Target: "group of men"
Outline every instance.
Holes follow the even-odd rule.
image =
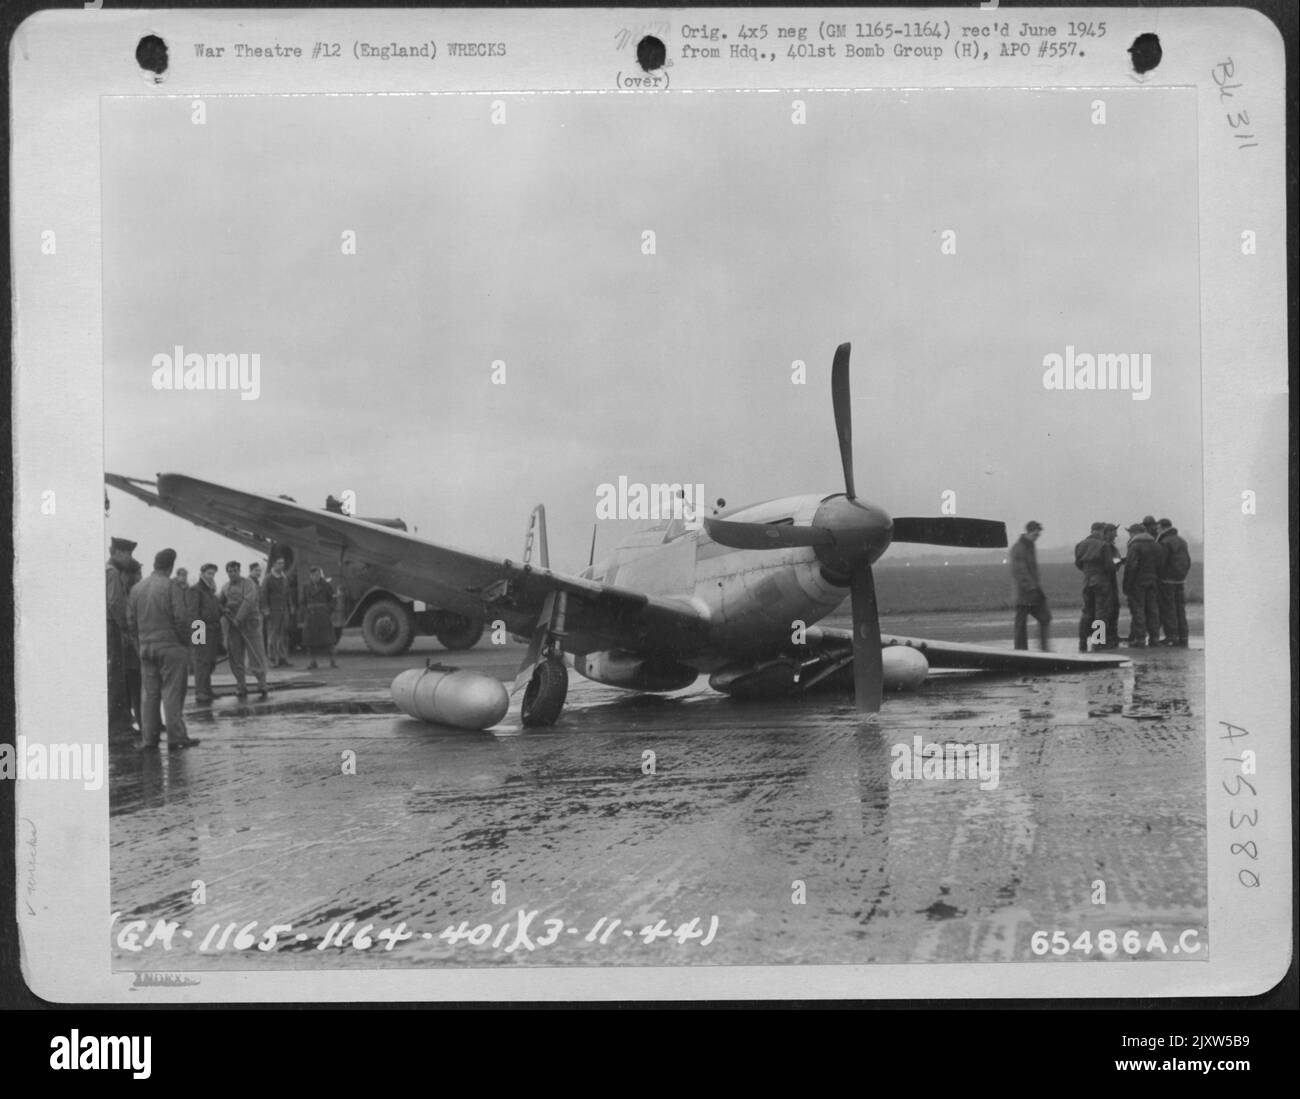
[[[111,737],[131,734],[133,717],[140,727],[139,749],[156,750],[165,726],[169,749],[182,749],[200,742],[188,736],[183,713],[189,673],[193,669],[196,702],[205,706],[215,700],[210,677],[224,650],[228,657],[238,699],[248,697],[245,676],[250,670],[257,680],[261,698],[268,697],[267,668],[288,666],[288,636],[296,595],[283,558],[276,557],[268,575],[262,578],[260,563],[250,563],[250,577],[242,577],[240,562],[231,560],[225,567],[227,582],[217,589],[217,564],[203,564],[198,581],[190,586],[186,569],[175,569],[176,551],[168,548],[155,555],[153,573],[146,578],[132,554],[137,543],[113,537],[106,572],[109,727]]]
[[[1132,647],[1156,646],[1187,647],[1189,636],[1185,605],[1185,584],[1191,563],[1188,545],[1170,520],[1149,516],[1127,528],[1129,539],[1122,555],[1116,544],[1119,524],[1094,522],[1087,537],[1075,545],[1075,565],[1084,575],[1083,604],[1078,633],[1079,652],[1116,648],[1122,643]],[[1043,525],[1032,520],[1010,551],[1015,592],[1014,644],[1017,649],[1027,649],[1027,620],[1031,615],[1039,622],[1042,650],[1050,649],[1049,627],[1051,616],[1038,574],[1035,545]],[[1120,592],[1127,598],[1131,621],[1128,637],[1119,637]]]

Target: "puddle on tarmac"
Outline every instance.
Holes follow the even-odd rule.
[[[153,970],[530,965],[740,964],[1024,960],[1032,931],[1090,920],[1089,883],[1102,877],[1134,928],[1205,928],[1205,866],[1203,660],[1043,678],[939,677],[865,721],[840,697],[741,706],[700,687],[666,699],[576,683],[560,727],[522,732],[516,708],[494,735],[432,727],[383,709],[382,698],[289,701],[192,722],[202,746],[180,754],[111,752],[111,880],[116,968]],[[970,745],[973,777],[934,778],[921,773],[928,744]],[[168,950],[162,934],[142,945],[159,920],[177,921]],[[148,926],[136,943],[118,933],[132,919]]]

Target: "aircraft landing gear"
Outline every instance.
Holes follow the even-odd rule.
[[[529,727],[553,725],[560,714],[567,694],[568,680],[567,670],[561,659],[549,658],[542,661],[536,666],[524,694],[521,707],[522,724]]]

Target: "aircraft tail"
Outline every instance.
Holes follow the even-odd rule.
[[[523,565],[531,564],[534,553],[536,553],[538,566],[549,569],[549,557],[545,511],[544,504],[538,504],[531,513],[527,531],[523,559]]]

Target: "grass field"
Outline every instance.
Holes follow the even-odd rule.
[[[898,614],[941,611],[985,611],[1008,610],[1014,605],[1009,565],[914,565],[908,566],[878,565],[874,571],[881,614]],[[1049,563],[1039,564],[1039,572],[1050,607],[1066,607],[1079,603],[1083,576],[1071,563]],[[1194,563],[1185,584],[1188,603],[1200,603],[1202,599],[1202,565]]]

